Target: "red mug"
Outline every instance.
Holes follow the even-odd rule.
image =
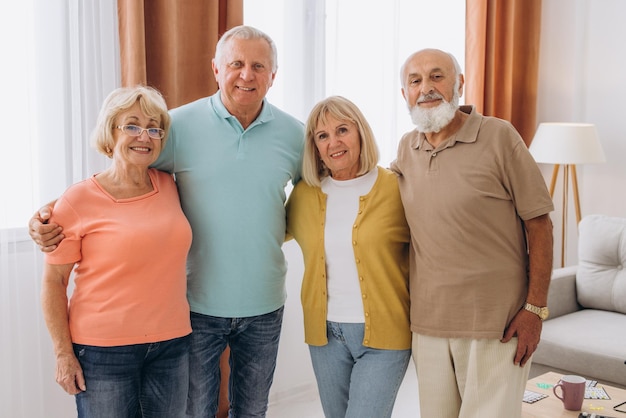
[[[573,375],[564,375],[553,388],[554,395],[562,401],[566,410],[577,411],[581,410],[582,405],[584,398],[586,386],[586,380],[584,377]],[[561,389],[562,397],[557,392],[557,388]]]

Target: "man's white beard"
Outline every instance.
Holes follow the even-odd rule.
[[[458,108],[459,97],[458,89],[456,89],[451,102],[445,101],[442,95],[436,93],[420,96],[414,106],[409,108],[412,120],[420,132],[429,133],[437,133],[451,122],[454,117],[455,113]],[[434,99],[443,99],[442,103],[436,107],[423,109],[418,106],[418,103],[424,100],[431,100]]]

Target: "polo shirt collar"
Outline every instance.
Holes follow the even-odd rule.
[[[452,147],[456,142],[471,143],[476,141],[481,122],[480,116],[472,105],[461,105],[458,109],[469,115],[469,117],[457,132],[443,143],[444,148]],[[434,150],[426,138],[423,132],[417,132],[417,135],[415,136],[411,145],[413,149]]]
[[[214,95],[210,97],[210,101],[217,114],[224,119],[235,118],[226,108],[221,99],[221,93],[219,89]],[[274,119],[274,116],[270,105],[266,98],[264,97],[261,111],[251,126],[258,124],[267,122]]]

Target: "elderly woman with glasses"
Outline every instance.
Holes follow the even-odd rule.
[[[96,148],[112,159],[111,167],[71,186],[56,202],[51,221],[63,226],[64,238],[55,250],[45,254],[42,294],[43,313],[52,339],[56,358],[56,380],[68,394],[76,395],[78,417],[170,417],[179,416],[185,409],[188,387],[188,356],[190,328],[189,307],[186,297],[186,256],[191,243],[191,229],[182,211],[175,183],[170,175],[148,167],[157,159],[166,141],[170,120],[164,98],[151,87],[118,88],[105,99],[93,135]],[[74,287],[68,304],[67,288],[73,270]]]
[[[371,128],[361,112],[353,103],[343,97],[333,96],[319,102],[310,113],[305,130],[305,147],[303,157],[302,181],[296,185],[287,202],[287,238],[294,237],[302,250],[305,268],[301,294],[304,316],[305,338],[309,348],[325,418],[389,418],[410,358],[411,333],[409,326],[408,256],[410,234],[400,197],[396,174],[377,166],[379,154]]]

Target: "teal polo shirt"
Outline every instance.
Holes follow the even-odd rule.
[[[290,180],[294,184],[299,180],[304,139],[304,130],[301,122],[264,100],[261,113],[245,131],[238,120],[227,111],[222,102],[219,90],[215,95],[198,100],[170,111],[172,122],[168,141],[154,167],[174,174],[179,192],[182,208],[192,227],[193,239],[187,263],[188,285],[188,298],[192,312],[219,317],[247,317],[269,313],[283,306],[286,298],[285,282],[286,265],[282,249],[285,233],[285,188]]]

